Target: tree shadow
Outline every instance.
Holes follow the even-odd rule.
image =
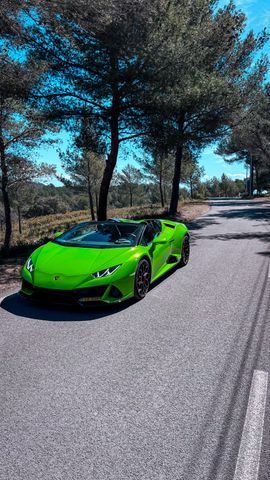
[[[224,241],[233,240],[254,239],[258,239],[264,242],[269,242],[270,238],[270,231],[257,231],[261,226],[263,230],[268,225],[270,218],[270,208],[265,207],[261,204],[258,206],[249,201],[244,202],[253,208],[242,208],[243,201],[235,200],[237,201],[219,202],[212,202],[212,205],[219,206],[224,204],[224,206],[232,205],[239,208],[228,210],[222,210],[215,211],[202,218],[188,224],[189,229],[192,230],[193,242],[200,239],[219,240]],[[253,221],[252,227],[252,231],[237,232],[206,234],[208,233],[200,235],[198,231],[210,225],[218,225],[223,223],[224,219],[247,220]]]
[[[228,233],[224,234],[202,235],[196,235],[193,237],[197,240],[200,239],[219,240],[223,241],[234,240],[257,239],[260,239],[261,241],[268,242],[270,241],[270,232],[260,232],[256,233],[242,232],[240,233]]]
[[[218,218],[217,214],[209,215],[208,213],[208,215],[197,220],[192,221],[188,222],[185,223],[188,229],[194,231],[199,230],[211,225],[218,225],[221,223],[216,219]]]
[[[232,206],[247,205],[254,206],[254,202],[251,200],[232,199],[228,200],[222,199],[221,200],[215,199],[211,199],[210,197],[209,202],[209,204],[212,206]]]
[[[255,207],[248,209],[244,208],[244,209],[240,208],[233,210],[228,210],[220,211],[218,215],[222,218],[231,219],[248,219],[256,221],[269,221],[270,219],[270,208],[264,207]]]

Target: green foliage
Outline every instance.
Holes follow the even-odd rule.
[[[160,143],[160,134],[168,151],[175,151],[175,161],[170,211],[174,214],[177,207],[184,149],[187,147],[196,150],[224,135],[230,125],[232,116],[242,106],[252,103],[254,89],[263,81],[267,65],[266,59],[262,58],[253,64],[254,57],[265,43],[267,36],[265,32],[255,37],[252,31],[244,37],[245,16],[237,10],[232,2],[217,11],[216,3],[205,0],[192,2],[187,1],[181,2],[175,1],[170,2],[169,12],[164,18],[164,27],[170,34],[168,39],[156,53],[152,68],[157,71],[156,81],[146,86],[147,93],[143,97],[149,99],[145,106],[145,114],[151,113],[149,120],[149,135]]]
[[[60,176],[58,177],[64,185],[81,192],[85,192],[88,196],[89,207],[93,221],[95,219],[94,204],[93,196],[96,200],[96,212],[98,209],[98,196],[103,172],[105,164],[104,153],[105,148],[92,124],[87,117],[83,117],[80,123],[80,129],[78,134],[73,136],[71,147],[65,152],[60,152],[60,158],[62,162],[62,167],[65,172],[66,176]]]
[[[240,179],[233,180],[224,174],[223,174],[220,180],[214,177],[204,182],[199,189],[199,194],[201,193],[205,198],[210,197],[236,197],[240,195],[245,193],[246,187],[244,180],[238,180]]]
[[[124,195],[128,195],[129,199],[129,206],[132,207],[133,203],[134,196],[138,193],[142,179],[142,175],[140,170],[130,164],[126,164],[128,165],[116,176],[115,182],[118,187]]]
[[[201,183],[201,179],[205,173],[204,168],[199,166],[198,158],[194,154],[192,151],[186,149],[184,153],[184,157],[182,176],[182,182],[188,186],[190,193],[191,198],[197,198],[197,194],[200,188]]]
[[[5,236],[4,245],[6,250],[8,250],[10,243],[12,231],[12,223],[10,201],[10,189],[14,188],[18,189],[21,184],[38,174],[51,175],[53,170],[49,166],[43,165],[31,164],[31,153],[42,141],[46,141],[45,135],[49,127],[43,123],[38,112],[29,106],[29,98],[31,91],[37,80],[40,74],[40,69],[32,62],[22,62],[14,59],[14,53],[9,52],[8,45],[2,38],[2,50],[0,57],[1,74],[0,81],[0,180],[5,219]]]
[[[243,159],[248,163],[252,157],[258,191],[269,184],[269,86],[262,87],[268,62],[267,58],[258,56],[268,37],[265,31],[257,35],[245,31],[246,18],[232,1],[220,9],[213,0],[96,0],[92,2],[88,0],[50,2],[50,9],[46,0],[29,0],[25,2],[5,0],[0,6],[1,45],[3,49],[1,55],[0,99],[1,103],[0,126],[1,182],[6,228],[6,247],[9,243],[11,234],[10,202],[19,216],[62,211],[86,206],[87,200],[92,217],[106,218],[107,204],[121,206],[160,201],[163,208],[171,195],[170,212],[176,214],[179,194],[203,197],[211,191],[219,191],[226,195],[241,186],[227,178],[203,184],[201,178],[204,172],[198,165],[197,157],[204,146],[221,138],[220,151],[229,161]],[[36,195],[27,195],[26,185],[45,175],[49,177],[53,172],[48,165],[38,166],[33,151],[41,142],[52,141],[46,134],[63,126],[71,132],[71,142],[68,151],[60,154],[65,174],[61,179],[66,188],[53,193],[47,198],[47,190],[35,184],[34,192],[40,190],[39,205],[35,205]],[[142,172],[130,164],[115,176],[121,144],[131,138],[138,139],[146,154],[140,164]],[[180,191],[181,181],[188,186]],[[29,203],[28,213],[22,203]]]
[[[226,137],[220,143],[217,152],[224,157],[225,161],[229,163],[243,161],[250,166],[252,160],[253,167],[255,170],[256,187],[259,193],[263,189],[270,188],[270,144],[269,140],[270,136],[270,85],[268,84],[256,91],[256,101],[251,105],[239,110],[233,119],[231,129]]]

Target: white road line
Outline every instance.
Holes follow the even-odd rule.
[[[268,274],[268,278],[270,278],[270,261],[269,259],[269,263]]]
[[[258,476],[262,441],[264,424],[265,408],[267,394],[268,378],[268,373],[263,371],[255,370],[253,376],[250,392],[247,410],[238,457],[234,476],[234,480],[257,480]]]

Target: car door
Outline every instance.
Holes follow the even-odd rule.
[[[143,244],[149,247],[149,254],[152,259],[152,279],[156,276],[160,270],[164,265],[170,255],[171,248],[171,244],[166,242],[162,230],[158,235],[156,230],[150,222],[146,227],[144,233],[142,240]],[[159,237],[163,243],[153,243],[153,240],[158,241]]]

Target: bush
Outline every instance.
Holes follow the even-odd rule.
[[[67,206],[62,200],[57,197],[49,197],[45,198],[41,198],[37,204],[33,205],[27,210],[25,214],[25,218],[30,218],[47,215],[59,213],[65,213],[67,210]]]

